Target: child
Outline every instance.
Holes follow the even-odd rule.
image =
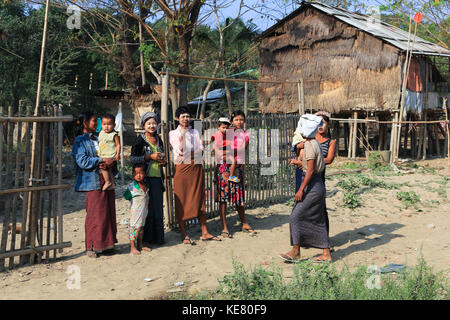
[[[239,184],[240,180],[234,173],[236,167],[236,163],[240,168],[243,163],[244,165],[244,160],[242,157],[242,152],[244,152],[249,142],[250,136],[249,132],[244,130],[245,116],[244,112],[240,110],[233,112],[231,120],[234,128],[233,139],[234,140],[232,146],[234,154],[234,167],[235,168],[230,168],[230,181]]]
[[[145,250],[150,251],[148,247],[143,248],[142,244],[144,224],[148,213],[148,207],[149,197],[148,193],[149,189],[149,185],[146,178],[145,165],[144,163],[138,163],[133,166],[132,173],[134,181],[129,184],[124,194],[124,199],[131,201],[131,207],[130,228],[129,235],[131,248],[130,253],[134,255],[139,255],[141,250]]]
[[[224,176],[225,180],[230,181],[230,175],[233,176],[236,165],[236,162],[233,156],[226,153],[227,146],[231,145],[231,141],[227,140],[227,133],[231,124],[230,120],[224,116],[219,119],[218,131],[213,135],[211,139],[214,144],[214,149],[216,156],[217,161],[219,162],[221,161],[228,164],[231,163],[230,170],[230,174],[227,173],[229,172],[224,172]]]
[[[116,131],[114,131],[115,125],[115,118],[112,114],[107,114],[102,117],[102,129],[99,134],[99,149],[98,156],[102,158],[114,158],[117,162],[119,158],[121,148],[120,141],[118,135]],[[115,188],[114,181],[114,177],[112,173],[112,168],[110,167],[106,169],[101,169],[101,173],[105,181],[105,183],[102,189],[103,191]]]

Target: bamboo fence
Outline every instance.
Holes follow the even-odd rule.
[[[5,116],[5,107],[0,107],[0,254],[0,271],[20,265],[42,261],[56,258],[56,250],[71,246],[71,242],[63,242],[62,191],[71,186],[62,182],[62,143],[63,133],[62,122],[72,121],[72,116],[61,116],[61,110],[54,106],[39,108],[38,116],[31,116],[31,107],[24,111],[20,105],[14,116],[12,107],[7,108],[9,113]],[[32,127],[36,126],[34,137]]]

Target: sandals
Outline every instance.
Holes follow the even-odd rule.
[[[221,236],[225,238],[233,238],[233,237],[230,233],[226,231],[222,231]]]
[[[293,257],[288,254],[281,254],[278,256],[286,262],[291,263],[299,263],[300,261],[300,259],[296,258]]]
[[[234,183],[239,183],[240,181],[240,179],[238,177],[234,176],[231,177],[227,180]]]
[[[192,239],[187,236],[186,236],[184,240],[183,239],[183,244],[185,244],[196,245],[196,244]]]
[[[330,263],[333,261],[325,259],[324,259],[317,257],[318,258],[313,258],[310,260],[314,263]]]
[[[98,258],[98,254],[94,251],[91,250],[87,250],[86,253],[87,256],[91,258]]]
[[[203,241],[209,241],[213,240],[217,241],[221,241],[221,239],[215,236],[211,236],[213,237],[205,238],[201,237],[200,239]]]
[[[257,233],[256,231],[251,228],[241,228],[242,231],[246,233],[248,233],[252,235],[256,235]]]

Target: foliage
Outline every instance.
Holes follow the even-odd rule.
[[[412,206],[416,207],[416,204],[420,202],[420,198],[419,197],[416,193],[415,191],[403,192],[399,191],[396,195],[397,199],[401,201],[405,207],[406,208],[408,208]]]
[[[344,268],[339,271],[333,264],[315,264],[306,260],[294,266],[294,275],[292,281],[286,281],[280,268],[274,268],[267,270],[260,266],[246,270],[242,264],[233,261],[234,273],[223,278],[214,295],[209,297],[215,299],[219,298],[237,300],[266,300],[270,299],[283,300],[372,300],[431,300],[448,299],[450,294],[448,281],[442,273],[435,273],[431,267],[427,265],[423,257],[421,257],[415,267],[399,274],[381,274],[380,290],[368,285],[371,277],[376,276],[366,266],[359,266],[354,271]]]

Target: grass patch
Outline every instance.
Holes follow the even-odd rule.
[[[403,192],[399,191],[401,192],[397,192],[396,196],[398,200],[402,201],[403,204],[405,208],[408,208],[412,206],[416,209],[417,209],[417,203],[421,202],[419,197],[416,193],[415,191]]]
[[[294,276],[289,282],[284,278],[281,269],[266,270],[260,266],[246,270],[243,265],[233,260],[234,273],[219,280],[220,285],[215,291],[208,293],[209,299],[256,300],[266,300],[270,299],[281,300],[407,300],[429,300],[450,299],[448,282],[442,273],[434,273],[431,267],[426,264],[422,256],[415,267],[399,274],[382,274],[364,266],[360,266],[352,272],[345,268],[339,272],[334,265],[323,264],[319,265],[307,261],[294,265]],[[207,295],[196,295],[204,299]]]
[[[342,188],[344,191],[343,205],[348,208],[353,209],[361,206],[361,199],[360,194],[363,192],[361,188],[364,187],[368,187],[371,189],[377,188],[390,189],[396,189],[400,186],[397,184],[390,184],[378,179],[373,179],[366,175],[360,174],[355,174],[345,179],[345,177],[337,183],[336,186]]]

